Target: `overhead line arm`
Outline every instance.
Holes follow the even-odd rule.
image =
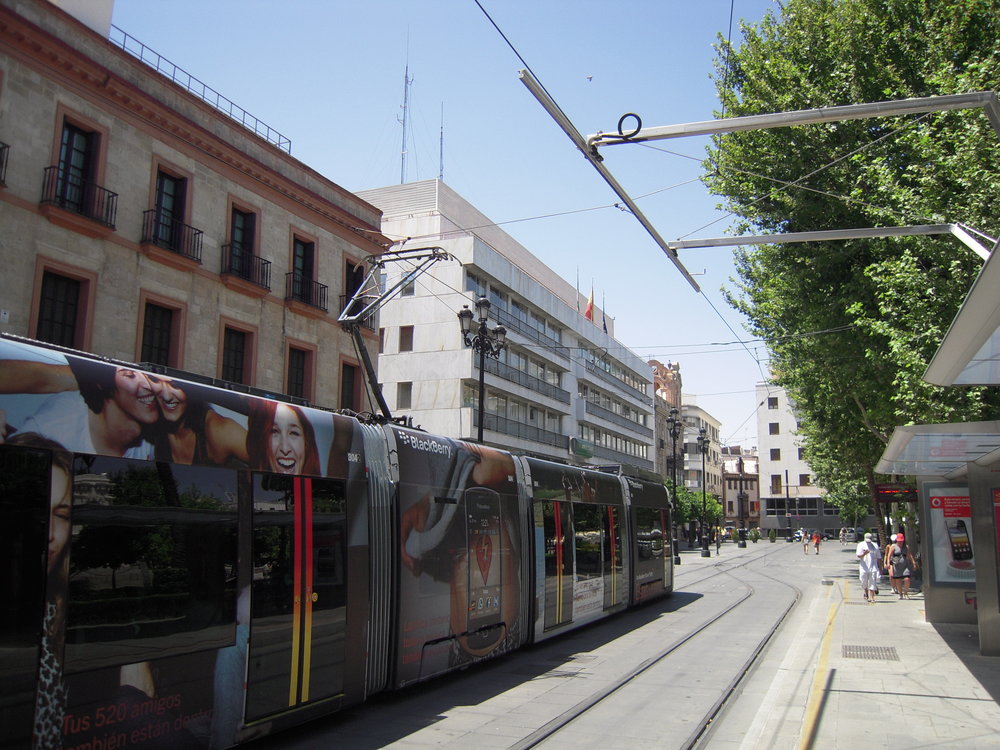
[[[528,70],[521,69],[518,74],[524,84],[606,182],[619,197],[649,234],[696,291],[700,291],[699,285],[679,260],[676,253],[662,237],[630,196],[603,164],[602,159],[595,151],[589,147],[581,134]]]
[[[996,93],[992,91],[977,92],[856,104],[712,120],[646,128],[641,128],[630,134],[600,132],[587,136],[585,142],[586,148],[596,154],[597,147],[683,137],[721,134],[731,132],[765,129],[878,117],[893,116],[962,109],[983,108],[993,127],[1000,136],[1000,107]]]

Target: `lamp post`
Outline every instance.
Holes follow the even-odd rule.
[[[746,548],[746,534],[744,510],[744,504],[748,497],[747,493],[743,492],[744,472],[744,464],[743,457],[741,456],[737,460],[738,476],[738,491],[737,496],[740,524],[738,531],[738,548]]]
[[[485,359],[487,355],[498,360],[505,346],[506,328],[499,324],[491,330],[487,327],[488,314],[492,303],[484,296],[480,296],[475,303],[476,313],[472,312],[466,304],[458,314],[463,341],[466,346],[479,353],[478,414],[478,443],[483,444],[483,437],[485,413]],[[475,325],[474,317],[478,319],[478,326]]]
[[[673,496],[676,503],[677,496],[677,440],[681,429],[682,421],[679,417],[679,412],[676,407],[672,407],[666,421],[668,425],[668,433],[671,437],[672,449],[671,477]],[[680,559],[677,536],[677,529],[676,516],[672,514],[672,538],[674,561],[675,565],[680,564]]]
[[[707,494],[706,470],[705,466],[706,456],[710,442],[710,438],[708,438],[706,428],[702,427],[699,431],[699,435],[697,441],[699,450],[702,457],[702,472],[701,477],[703,501],[702,526],[701,532],[702,538],[702,544],[701,557],[711,557],[708,540],[707,527]]]

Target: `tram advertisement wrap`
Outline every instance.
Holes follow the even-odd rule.
[[[404,685],[515,648],[520,642],[519,608],[521,579],[519,551],[522,543],[516,521],[517,493],[513,457],[494,449],[393,427],[401,476],[409,478],[399,486],[400,602],[399,660],[396,669],[396,685]]]
[[[249,579],[238,582],[236,543],[240,472],[347,477],[362,471],[353,422],[345,417],[3,339],[0,348],[0,449],[46,456],[43,486],[49,496],[47,570],[38,608],[45,613],[41,629],[39,683],[32,713],[35,748],[225,748],[237,742],[242,721],[251,607]],[[27,603],[27,594],[15,590],[11,595]]]

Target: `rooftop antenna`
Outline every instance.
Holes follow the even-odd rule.
[[[404,73],[404,93],[402,109],[402,120],[401,118],[402,130],[401,163],[400,178],[400,185],[406,182],[407,138],[409,88],[413,81],[409,76],[408,71],[408,61]]]
[[[444,168],[443,145],[444,121],[444,106],[442,101],[441,106],[441,119],[439,145],[439,173],[438,180],[443,181]]]
[[[402,118],[401,121],[402,129],[400,184],[405,184],[406,180],[407,140],[408,135],[407,131],[408,121],[409,93],[409,89],[414,79],[409,77],[408,68],[409,28],[407,32],[406,55],[406,63],[404,71],[404,92],[402,108]]]

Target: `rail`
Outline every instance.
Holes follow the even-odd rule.
[[[263,122],[215,90],[113,24],[108,39],[114,44],[210,105],[256,135],[289,154],[291,153],[291,140]]]

